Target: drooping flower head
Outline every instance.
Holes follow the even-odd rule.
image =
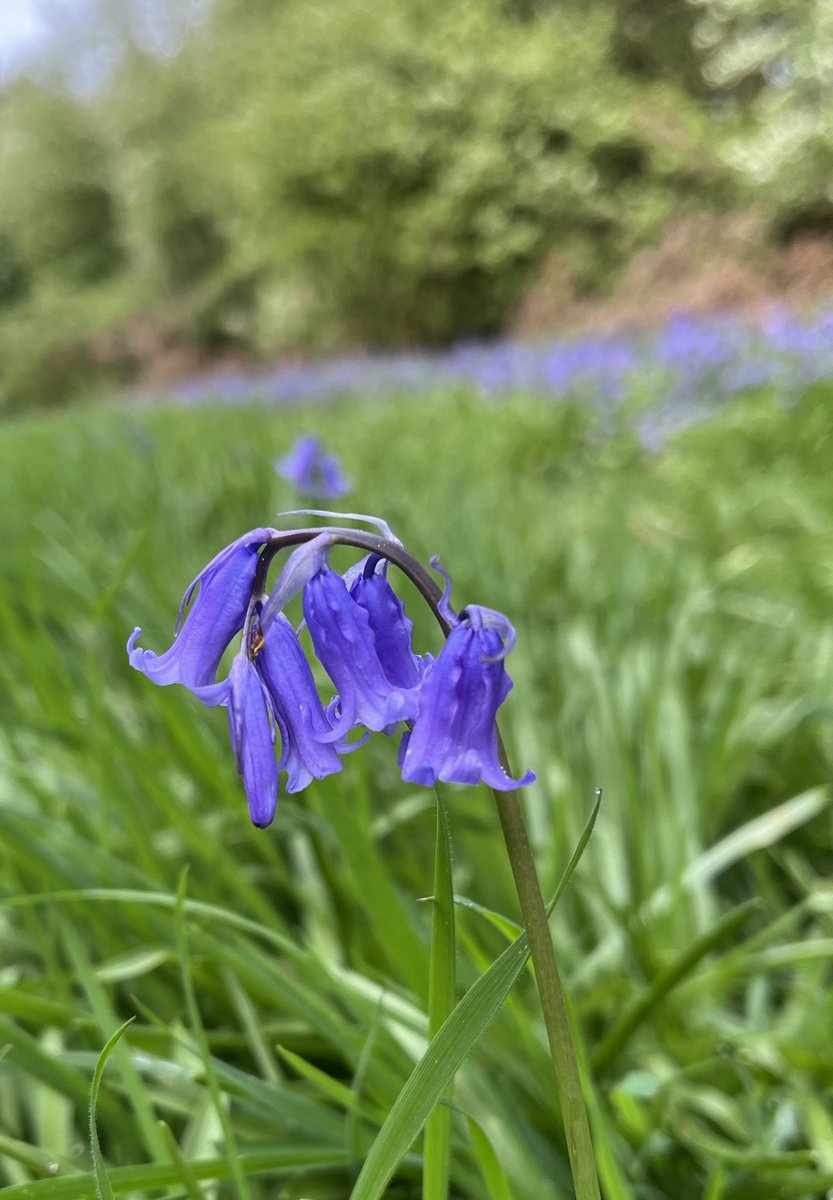
[[[362,745],[371,731],[391,733],[403,723],[408,726],[399,749],[402,774],[407,781],[428,787],[438,780],[485,784],[502,791],[533,781],[531,771],[514,781],[503,767],[495,716],[512,686],[503,661],[515,642],[515,631],[505,615],[473,604],[457,615],[449,605],[450,577],[440,600],[435,582],[376,518],[382,534],[343,529],[304,530],[281,534],[271,529],[256,529],[238,539],[214,558],[188,588],[180,612],[200,590],[170,649],[162,656],[137,648],[138,628],[127,642],[130,663],[158,684],[182,683],[208,705],[227,705],[231,740],[255,825],[267,826],[275,814],[281,771],[286,773],[286,791],[299,792],[311,782],[341,770],[341,755]],[[387,559],[396,562],[425,594],[449,634],[437,660],[413,652],[411,622],[387,578]],[[321,702],[303,647],[283,608],[298,593],[314,651],[338,691],[327,706]],[[330,568],[329,552],[338,541],[362,547],[370,553],[343,576]],[[270,594],[265,590],[269,563],[277,550],[295,544]],[[215,680],[224,652],[237,633],[242,636],[227,679]],[[346,739],[355,728],[365,732],[358,741]]]
[[[350,483],[335,456],[326,452],[319,440],[311,435],[304,435],[299,438],[286,456],[275,461],[275,470],[303,495],[315,499],[336,499],[350,491]]]

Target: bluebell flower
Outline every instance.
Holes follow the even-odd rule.
[[[333,743],[342,733],[340,726],[333,727],[320,701],[309,664],[292,625],[283,613],[278,613],[263,636],[256,658],[256,667],[270,697],[272,712],[281,737],[281,752],[278,769],[287,771],[287,792],[294,793],[304,789],[314,777],[319,779],[342,770],[339,755]]]
[[[352,597],[343,578],[328,567],[325,556],[320,567],[307,581],[303,589],[303,611],[316,654],[336,686],[339,696],[338,710],[343,722],[350,725],[360,724],[373,731],[388,731],[399,722],[414,719],[418,706],[418,689],[417,685],[404,686],[389,677],[381,659],[378,642],[385,638],[377,619],[375,633],[368,611]],[[384,655],[395,674],[403,669],[402,657],[394,652]]]
[[[430,787],[437,779],[467,783],[483,782],[502,790],[532,782],[531,771],[514,781],[501,766],[495,716],[512,686],[503,662],[516,636],[506,616],[474,605],[457,615],[449,605],[450,578],[436,609],[451,633],[437,661],[413,653],[411,621],[387,580],[387,560],[375,551],[343,576],[330,569],[328,558],[333,545],[350,538],[345,531],[324,529],[296,547],[288,557],[269,597],[264,590],[269,561],[282,539],[273,529],[254,529],[225,548],[196,577],[183,597],[174,644],[161,657],[137,647],[138,628],[128,641],[129,662],[158,684],[182,683],[208,705],[226,704],[232,743],[255,826],[267,826],[274,817],[282,771],[290,794],[341,769],[341,756],[362,744],[371,731],[391,732],[401,721],[411,725],[400,746],[400,763],[405,780]],[[299,592],[313,647],[339,693],[326,708],[321,704],[310,665],[283,608]],[[381,533],[359,543],[387,549],[395,562],[409,557],[383,523]],[[216,682],[217,669],[232,638],[242,631],[241,645],[225,681]],[[359,741],[347,742],[347,734],[359,725],[367,731]],[[418,584],[433,604],[428,585]],[[181,615],[193,600],[184,623]]]
[[[233,637],[242,629],[252,592],[259,550],[275,531],[260,527],[249,532],[226,547],[192,581],[182,600],[179,618],[199,587],[197,598],[170,648],[160,656],[151,651],[138,648],[135,644],[141,632],[138,626],[128,640],[127,647],[130,664],[160,686],[181,683],[208,705],[224,704],[228,695],[229,681],[215,682],[216,673],[223,655]]]
[[[239,772],[243,779],[253,825],[264,827],[271,823],[276,810],[279,768],[274,749],[275,738],[269,699],[260,676],[244,647],[234,658],[228,678],[228,715],[230,734]]]
[[[344,495],[350,490],[350,484],[335,456],[326,452],[318,439],[310,435],[304,435],[298,439],[289,454],[274,463],[276,471],[302,494],[312,498],[334,499]]]
[[[386,578],[387,561],[371,554],[361,565],[361,570],[354,571],[348,585],[351,598],[367,613],[377,655],[386,678],[392,685],[402,688],[412,688],[419,685],[424,667],[423,660],[412,651],[412,623],[406,614],[403,602],[392,589]]]
[[[496,713],[513,686],[504,666],[504,657],[514,642],[514,630],[505,615],[477,606],[469,606],[459,615],[438,657],[425,674],[419,696],[419,710],[412,729],[404,735],[399,751],[403,780],[429,787],[437,780],[473,784],[482,781],[497,790],[507,790],[533,782],[535,777],[531,770],[515,781],[504,771],[499,758]]]

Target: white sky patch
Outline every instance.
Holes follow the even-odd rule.
[[[5,77],[36,55],[48,37],[50,27],[43,17],[41,7],[37,0],[0,0],[0,78]]]
[[[116,65],[127,41],[132,41],[141,51],[161,57],[171,56],[182,48],[189,27],[201,24],[210,12],[212,0],[0,0],[0,82],[31,68],[37,71],[38,62],[56,49],[71,88],[82,93],[94,89]]]

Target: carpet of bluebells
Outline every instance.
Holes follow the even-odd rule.
[[[774,387],[786,400],[813,382],[833,378],[833,310],[827,307],[807,316],[785,308],[772,311],[754,323],[729,314],[705,319],[678,314],[655,333],[625,333],[535,342],[508,340],[491,344],[462,343],[443,353],[403,353],[385,356],[357,356],[298,366],[283,366],[265,371],[227,371],[181,384],[173,390],[175,397],[190,405],[218,400],[242,405],[255,399],[278,405],[309,404],[351,395],[419,394],[433,389],[465,385],[488,397],[523,392],[585,400],[608,410],[630,401],[652,407],[651,415],[640,422],[646,441],[661,440],[678,428],[708,416],[721,402],[755,387]],[[658,408],[651,402],[661,398]]]

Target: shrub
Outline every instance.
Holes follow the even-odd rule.
[[[522,23],[510,17],[503,3],[462,0],[439,6],[415,0],[367,5],[335,0],[312,7],[298,2],[282,5],[258,36],[260,62],[251,71],[264,85],[255,103],[231,103],[224,126],[225,142],[259,150],[261,167],[253,181],[256,199],[248,234],[257,244],[273,243],[276,262],[312,283],[318,307],[350,337],[380,342],[445,339],[497,330],[545,247],[578,238],[587,247],[626,245],[661,220],[674,198],[673,180],[704,156],[676,162],[692,144],[678,94],[666,88],[650,98],[664,108],[670,136],[645,120],[644,91],[613,69],[609,57],[612,21],[606,8],[560,6]]]
[[[5,276],[10,272],[16,283],[11,292],[20,294],[22,277],[62,278],[75,285],[84,286],[112,275],[123,263],[123,248],[120,241],[118,206],[112,179],[112,161],[97,126],[96,115],[81,102],[45,88],[23,83],[6,101],[0,113],[0,235],[7,249]]]
[[[698,0],[702,13],[697,39],[711,50],[704,71],[709,82],[741,104],[743,118],[738,132],[729,140],[727,155],[757,189],[760,201],[782,234],[788,235],[805,230],[833,234],[833,118],[830,101],[833,78],[833,9],[827,0]]]

